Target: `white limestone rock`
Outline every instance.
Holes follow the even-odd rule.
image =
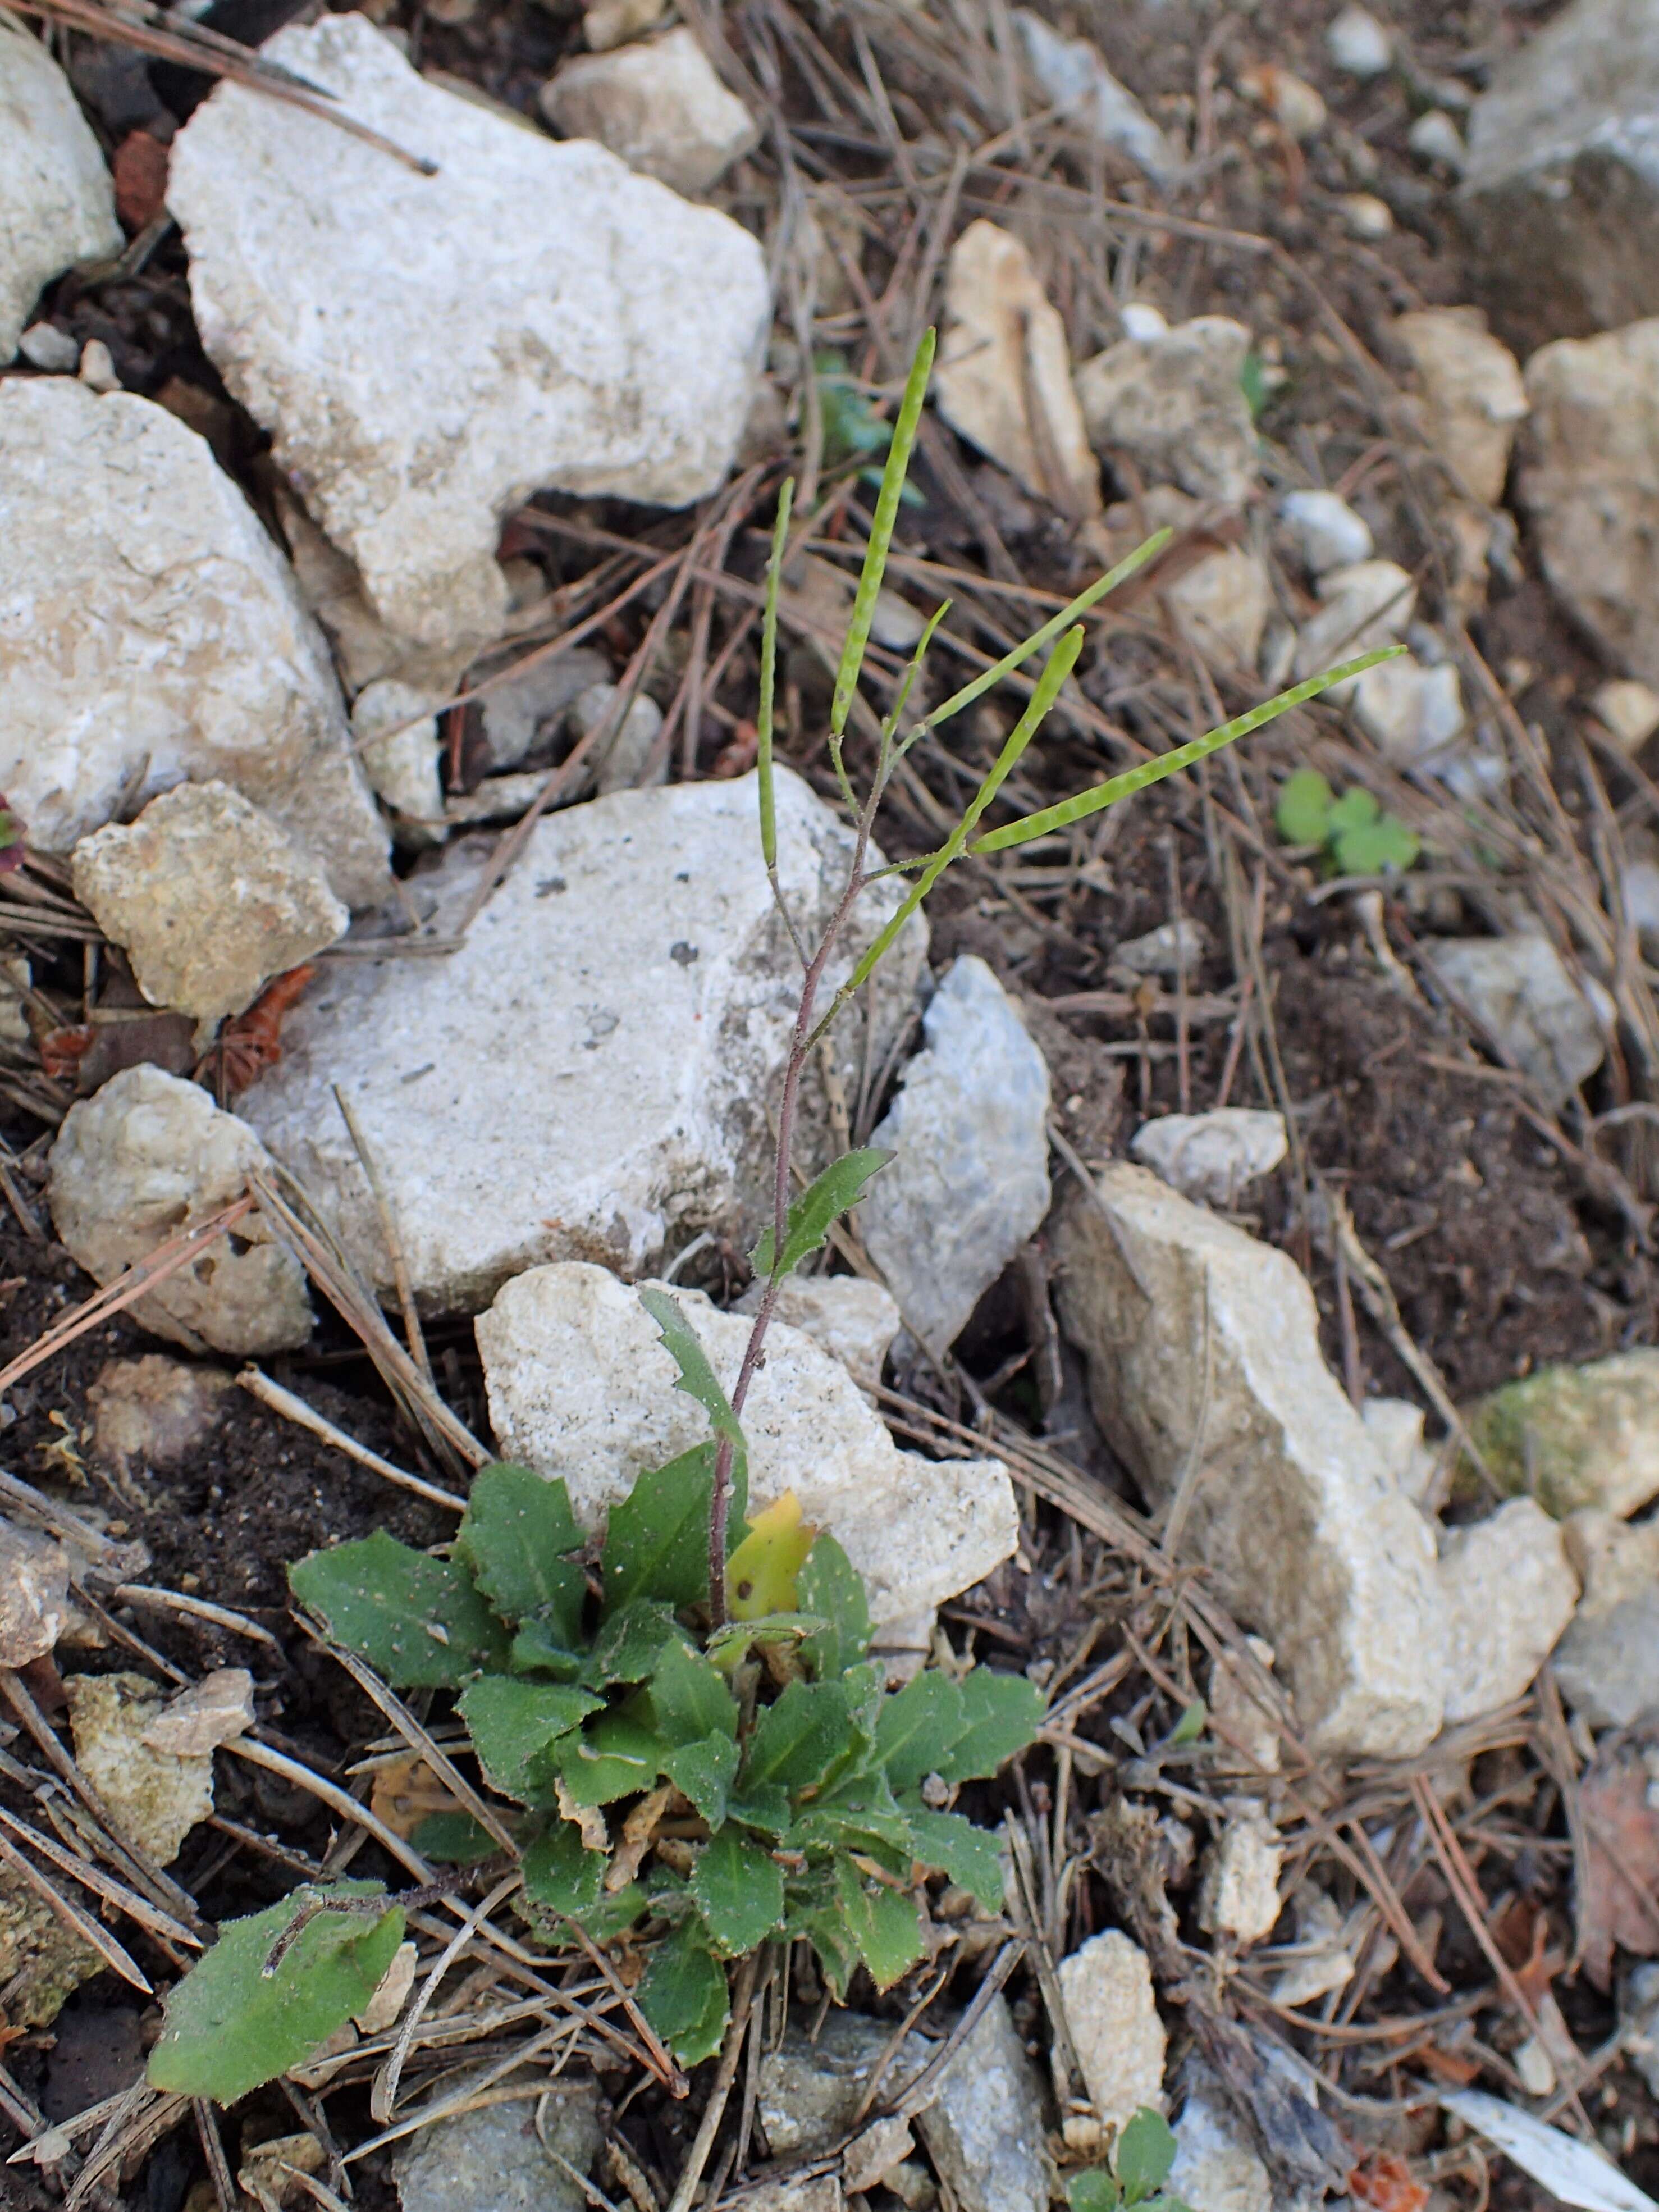
[[[1035,494],[1077,520],[1097,515],[1101,507],[1099,475],[1073,384],[1068,346],[1061,318],[1047,298],[1029,252],[1012,234],[981,218],[969,224],[952,247],[947,265],[945,324],[934,381],[938,410],[952,428]],[[1043,418],[1034,429],[1033,410]]]
[[[1291,532],[1306,568],[1316,579],[1334,568],[1370,560],[1375,549],[1370,527],[1349,503],[1335,494],[1323,489],[1303,489],[1288,493],[1280,502],[1279,513]]]
[[[376,1209],[330,1090],[337,1082],[350,1098],[388,1194],[416,1292],[429,1310],[477,1311],[510,1274],[552,1257],[597,1258],[631,1273],[706,1226],[750,1243],[765,1214],[772,1134],[766,1114],[787,1058],[800,970],[776,912],[760,854],[754,775],[617,794],[550,815],[534,828],[521,859],[473,922],[462,948],[441,959],[342,962],[285,1020],[283,1062],[241,1096],[240,1111],[312,1192],[362,1270],[391,1289]],[[852,850],[851,835],[797,775],[776,775],[781,883],[799,929],[815,938],[839,900]],[[872,1065],[880,1066],[912,1004],[925,961],[926,927],[907,927],[874,978]],[[440,933],[452,930],[469,903],[490,848],[473,841],[453,845],[421,883]],[[902,895],[890,878],[860,895],[823,981],[824,1005],[896,908]],[[855,1091],[866,1045],[856,1010],[830,1033],[839,1080]],[[830,1142],[817,1076],[806,1085],[804,1159],[823,1164]]]
[[[1659,1498],[1659,1348],[1638,1347],[1578,1366],[1546,1365],[1464,1408],[1464,1417],[1485,1463],[1504,1489],[1532,1495],[1557,1518],[1589,1509],[1628,1518]]]
[[[201,1087],[146,1064],[119,1071],[94,1096],[70,1107],[49,1155],[48,1199],[59,1239],[96,1281],[105,1285],[185,1228],[205,1219],[243,1193],[250,1171],[270,1165],[263,1146],[242,1120],[217,1108]],[[237,1224],[235,1250],[228,1237],[216,1240],[131,1308],[139,1324],[198,1353],[210,1350],[253,1358],[297,1348],[308,1340],[313,1322],[304,1272],[295,1256],[272,1240],[257,1212]]]
[[[163,1705],[143,1730],[141,1740],[147,1747],[183,1758],[199,1757],[246,1733],[255,1723],[252,1676],[244,1668],[215,1668]]]
[[[1349,696],[1352,716],[1390,761],[1401,767],[1434,767],[1444,765],[1447,751],[1468,726],[1457,666],[1449,659],[1426,667],[1409,651],[1364,672],[1353,683]]]
[[[551,733],[576,700],[597,685],[611,682],[612,672],[609,659],[599,651],[580,647],[526,666],[521,675],[510,675],[501,667],[486,664],[487,673],[504,678],[479,701],[483,738],[490,756],[492,772],[518,768],[542,737]]]
[[[1390,1475],[1403,1494],[1417,1504],[1422,1502],[1437,1468],[1440,1453],[1425,1441],[1425,1415],[1422,1408],[1411,1401],[1385,1398],[1366,1398],[1359,1407],[1362,1421],[1376,1443]]]
[[[1042,2085],[1004,1998],[997,1995],[945,2072],[933,2101],[917,2116],[915,2125],[939,2176],[953,2193],[960,2212],[1048,2212],[1054,2175],[1046,2144]]]
[[[1177,2152],[1168,2179],[1168,2192],[1192,2212],[1275,2212],[1276,2199],[1272,2178],[1257,2151],[1249,2128],[1231,2103],[1218,2078],[1206,2069],[1188,2069],[1197,2075],[1174,2129]]]
[[[1199,1924],[1208,1932],[1229,1936],[1242,1948],[1264,1940],[1272,1931],[1282,1910],[1278,1888],[1284,1850],[1274,1827],[1255,1814],[1238,1814],[1229,1819],[1206,1855],[1197,1907]]]
[[[783,1279],[773,1310],[778,1320],[802,1331],[846,1367],[864,1389],[880,1383],[885,1358],[901,1325],[900,1310],[890,1292],[879,1282],[851,1274],[807,1276],[794,1273]],[[751,1314],[758,1308],[764,1286],[757,1281],[739,1303],[738,1310]]]
[[[1111,963],[1137,975],[1176,978],[1184,966],[1190,983],[1209,948],[1208,934],[1202,923],[1189,915],[1164,924],[1134,939],[1121,941],[1112,949]]]
[[[1073,123],[1106,146],[1125,155],[1156,182],[1167,181],[1180,167],[1179,159],[1164,133],[1136,99],[1110,72],[1099,49],[1088,40],[1066,38],[1031,9],[1015,9],[1012,18],[1029,67],[1045,97]]]
[[[1076,386],[1090,442],[1104,459],[1125,453],[1145,482],[1172,483],[1190,495],[1240,505],[1249,495],[1257,474],[1257,437],[1241,377],[1252,338],[1246,326],[1224,316],[1200,316],[1147,338],[1125,337],[1085,363],[1077,372]]]
[[[1630,679],[1612,679],[1598,687],[1590,702],[1598,720],[1625,750],[1634,757],[1659,727],[1659,694],[1644,683]]]
[[[1364,80],[1386,73],[1392,63],[1393,40],[1386,27],[1364,8],[1356,4],[1344,7],[1328,27],[1325,47],[1334,64],[1346,74]]]
[[[418,849],[442,842],[446,835],[439,722],[430,709],[435,703],[428,687],[391,676],[368,683],[352,704],[352,736],[365,776],[392,816],[394,832],[398,846]]]
[[[1409,149],[1426,164],[1444,168],[1455,175],[1462,173],[1467,164],[1467,148],[1460,128],[1451,115],[1441,108],[1432,108],[1415,118],[1406,135]]]
[[[213,1763],[210,1753],[185,1755],[149,1746],[145,1733],[162,1712],[165,1700],[146,1677],[128,1672],[110,1675],[73,1675],[65,1681],[76,1759],[83,1776],[113,1814],[118,1834],[158,1866],[167,1867],[177,1857],[190,1831],[214,1812]]]
[[[1312,139],[1324,128],[1328,115],[1325,100],[1316,87],[1279,63],[1263,63],[1243,70],[1238,78],[1239,88],[1245,97],[1268,112],[1288,138],[1299,144]]]
[[[1048,1073],[1045,1060],[990,968],[975,956],[963,956],[946,972],[924,1014],[925,1048],[909,1062],[901,1091],[871,1140],[897,1155],[867,1188],[857,1219],[867,1251],[884,1277],[909,1327],[938,1352],[952,1344],[981,1296],[1042,1222],[1050,1201],[1048,1157]]]
[[[1120,1930],[1110,1930],[1092,1936],[1059,1964],[1058,1973],[1066,2022],[1096,2117],[1107,2127],[1121,2126],[1143,2106],[1162,2110],[1166,2035],[1156,2003],[1149,1961],[1139,1946]]]
[[[1185,1195],[1198,1201],[1224,1207],[1232,1207],[1246,1188],[1274,1168],[1287,1156],[1287,1134],[1283,1115],[1276,1112],[1224,1107],[1198,1115],[1168,1115],[1143,1122],[1130,1144],[1132,1156]]]
[[[1167,1504],[1189,1464],[1202,1470],[1191,1493],[1184,1540],[1210,1569],[1235,1614],[1272,1640],[1305,1731],[1322,1750],[1409,1757],[1434,1737],[1444,1703],[1444,1650],[1433,1541],[1421,1516],[1398,1492],[1358,1416],[1322,1362],[1312,1289],[1288,1256],[1174,1194],[1145,1169],[1120,1164],[1095,1176],[1096,1201],[1078,1191],[1061,1210],[1055,1241],[1061,1322],[1087,1358],[1096,1414],[1155,1503]]]
[[[1281,1727],[1286,1717],[1282,1694],[1271,1679],[1275,1656],[1273,1647],[1258,1636],[1245,1638],[1248,1651],[1269,1679],[1264,1685],[1240,1656],[1223,1651],[1213,1661],[1210,1676],[1208,1723],[1216,1741],[1213,1754],[1218,1771],[1267,1774],[1278,1772],[1281,1760]]]
[[[98,398],[76,380],[47,378],[0,382],[0,479],[6,486],[6,527],[0,534],[0,786],[27,823],[32,843],[61,854],[106,823],[136,778],[143,800],[183,780],[221,779],[260,805],[320,863],[337,896],[351,907],[374,903],[388,888],[386,832],[347,748],[344,714],[321,637],[305,611],[288,567],[204,441],[167,410],[131,393]]]
[[[1534,1082],[1553,1106],[1562,1103],[1597,1070],[1605,1056],[1607,1036],[1614,1015],[1611,1001],[1594,979],[1587,978],[1582,990],[1547,937],[1522,932],[1498,939],[1422,939],[1419,947],[1431,969],[1509,1060]]]
[[[1610,1514],[1589,1509],[1573,1515],[1565,1526],[1569,1552],[1583,1583],[1583,1599],[1553,1655],[1553,1669],[1565,1698],[1593,1727],[1626,1728],[1659,1712],[1659,1521],[1629,1525]]]
[[[70,1561],[64,1547],[51,1538],[0,1516],[0,1665],[17,1668],[52,1652],[71,1613],[69,1595]]]
[[[1659,312],[1659,181],[1651,151],[1659,119],[1659,0],[1575,0],[1498,65],[1470,117],[1467,167],[1459,198],[1471,272],[1505,335],[1523,352],[1554,339],[1583,337]]]
[[[82,113],[67,79],[33,29],[7,15],[0,17],[0,364],[10,361],[44,285],[76,263],[118,254],[125,242],[115,214],[112,184],[95,137]]]
[[[276,453],[325,531],[356,563],[371,604],[392,630],[425,647],[477,646],[500,635],[508,612],[507,585],[494,556],[500,520],[537,487],[684,505],[715,489],[735,454],[771,315],[762,251],[726,216],[690,205],[589,141],[550,143],[424,82],[364,16],[349,14],[281,31],[264,52],[336,93],[351,115],[442,166],[428,178],[332,126],[230,83],[219,86],[174,141],[168,201],[187,238],[195,316],[207,349],[234,393],[274,436]]]
[[[588,687],[572,704],[569,719],[574,734],[580,740],[599,730],[608,730],[592,760],[594,781],[600,796],[635,787],[648,767],[664,719],[661,709],[643,692],[635,695],[617,725],[616,709],[622,691],[617,685],[605,681]],[[668,764],[665,754],[650,781],[659,785],[667,779]]]
[[[132,824],[110,824],[77,844],[72,860],[73,888],[107,936],[127,951],[139,989],[150,1002],[210,1024],[246,1010],[271,977],[297,966],[345,933],[350,914],[331,892],[319,867],[264,811],[222,782],[179,785],[151,801]]]
[[[418,2130],[397,2147],[394,2170],[401,2212],[584,2212],[592,2201],[583,2179],[592,2170],[605,2137],[593,2084],[571,2081],[553,2084],[544,2100],[478,2106]]]
[[[726,88],[692,31],[682,26],[653,40],[572,58],[542,88],[538,102],[549,122],[566,138],[596,140],[634,170],[690,196],[707,191],[732,165],[759,143],[760,129],[742,101]]]
[[[1529,411],[1529,402],[1515,355],[1487,330],[1486,314],[1477,307],[1455,307],[1417,311],[1399,317],[1392,328],[1413,362],[1425,400],[1428,442],[1459,484],[1474,498],[1492,507],[1502,500],[1516,427]]]
[[[1533,414],[1517,483],[1518,498],[1532,525],[1543,570],[1561,602],[1607,655],[1632,678],[1659,686],[1659,580],[1651,555],[1659,518],[1659,316],[1581,341],[1565,340],[1546,346],[1528,362],[1524,378]]]
[[[1449,1532],[1441,1546],[1439,1576],[1448,1626],[1448,1689],[1445,1718],[1448,1724],[1480,1718],[1523,1695],[1575,1613],[1579,1582],[1569,1561],[1561,1527],[1530,1498],[1516,1498],[1482,1520]]]
[[[1316,583],[1322,608],[1300,630],[1293,666],[1298,682],[1402,637],[1409,627],[1415,610],[1416,586],[1409,573],[1391,561],[1369,560],[1328,571]],[[1329,695],[1335,699],[1347,696],[1347,686],[1339,686]]]
[[[1007,1470],[996,1460],[931,1462],[898,1449],[845,1368],[803,1332],[775,1322],[744,1409],[752,1508],[793,1487],[810,1523],[831,1530],[866,1581],[878,1631],[962,1592],[1012,1553],[1018,1540],[1018,1516]],[[476,1325],[494,1431],[503,1455],[567,1482],[573,1508],[585,1525],[596,1526],[644,1469],[662,1465],[708,1437],[707,1414],[676,1382],[678,1369],[635,1291],[605,1269],[580,1261],[532,1268],[507,1284]],[[672,1291],[728,1393],[734,1384],[751,1328],[748,1316],[720,1313],[702,1293],[675,1286]]]

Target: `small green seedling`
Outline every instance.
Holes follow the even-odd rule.
[[[951,864],[1048,837],[1190,766],[1388,655],[1369,653],[1050,806],[987,827],[984,821],[1073,672],[1085,638],[1081,617],[1161,550],[1167,531],[1139,549],[916,722],[903,720],[943,607],[935,613],[876,727],[866,788],[855,792],[844,748],[932,370],[933,333],[926,334],[891,424],[876,418],[838,361],[818,368],[829,453],[885,455],[826,731],[826,753],[853,827],[843,890],[816,946],[805,944],[781,890],[773,739],[779,596],[789,544],[793,482],[781,485],[763,611],[756,771],[760,854],[803,974],[791,1045],[777,1101],[769,1224],[750,1256],[763,1295],[729,1396],[676,1298],[658,1289],[640,1293],[711,1433],[617,1501],[597,1550],[574,1517],[563,1483],[506,1463],[479,1471],[454,1544],[435,1557],[378,1534],[304,1559],[289,1571],[293,1594],[333,1642],[395,1688],[448,1697],[466,1737],[448,1755],[476,1765],[480,1787],[455,1770],[466,1802],[418,1827],[411,1841],[426,1862],[460,1870],[396,1899],[364,1883],[309,1889],[222,1930],[218,1942],[170,1994],[150,2079],[166,2090],[228,2101],[297,2063],[364,2005],[398,1947],[406,1909],[468,1887],[468,1869],[495,1859],[516,1877],[516,1909],[548,1948],[627,1943],[643,1962],[632,2001],[682,2066],[709,2057],[728,2035],[728,1967],[769,1942],[805,1941],[837,1999],[861,1968],[884,1990],[926,1955],[926,1880],[942,1875],[995,1911],[1004,1893],[998,1839],[951,1808],[959,1784],[990,1777],[1035,1739],[1043,1698],[1022,1675],[927,1669],[892,1693],[872,1641],[865,1584],[834,1538],[807,1528],[789,1492],[748,1520],[749,1465],[742,1416],[785,1277],[820,1248],[890,1157],[869,1147],[843,1155],[792,1200],[802,1085],[820,1040]],[[872,863],[874,819],[893,772],[912,749],[1035,656],[1047,654],[1017,724],[943,847],[890,869]],[[1114,2173],[1081,2179],[1117,2193],[1073,2199],[1078,2212],[1160,2201],[1162,2121],[1145,2112],[1125,2130]],[[866,889],[915,870],[869,946],[836,988],[831,963],[840,932]],[[1195,1705],[1176,1733],[1202,1724]]]
[[[1151,2107],[1142,2106],[1126,2124],[1119,2136],[1109,2167],[1097,2167],[1068,2179],[1066,2195],[1072,2212],[1127,2212],[1127,2208],[1144,2208],[1144,2212],[1188,2212],[1180,2200],[1163,2192],[1164,2185],[1177,2153],[1175,2136],[1161,2116]]]
[[[1384,812],[1373,793],[1356,785],[1337,799],[1326,778],[1317,770],[1304,767],[1292,773],[1281,791],[1275,816],[1279,833],[1289,845],[1324,848],[1327,868],[1331,874],[1365,876],[1407,872],[1422,851],[1419,837],[1396,816]]]
[[[814,354],[813,361],[823,438],[824,465],[833,469],[862,456],[866,465],[860,471],[860,479],[878,488],[884,479],[880,459],[889,453],[894,426],[876,410],[839,353],[822,349]],[[920,495],[906,483],[900,495],[906,504],[920,504]]]

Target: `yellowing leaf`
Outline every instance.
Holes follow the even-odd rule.
[[[811,1549],[817,1530],[803,1522],[801,1504],[791,1489],[754,1517],[743,1540],[732,1553],[727,1565],[727,1611],[732,1620],[749,1620],[796,1608],[796,1577]]]

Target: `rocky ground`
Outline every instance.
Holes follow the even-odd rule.
[[[444,1711],[375,1702],[289,1610],[287,1564],[374,1527],[434,1546],[495,1449],[565,1480],[586,1523],[701,1430],[629,1282],[666,1276],[727,1384],[737,1370],[796,984],[756,839],[758,589],[781,478],[797,477],[779,683],[781,883],[803,923],[828,919],[850,846],[821,732],[894,404],[921,332],[939,326],[940,359],[848,752],[856,778],[927,614],[952,600],[913,707],[935,705],[1158,527],[1170,544],[1091,617],[1077,672],[992,821],[1068,796],[1374,644],[1406,653],[1157,790],[947,878],[813,1066],[802,1158],[873,1140],[897,1159],[782,1309],[750,1410],[755,1496],[792,1486],[861,1568],[891,1670],[969,1655],[1024,1669],[1050,1697],[1041,1742],[969,1807],[1008,1838],[1006,1912],[935,1897],[931,1958],[895,1990],[830,2011],[809,1961],[769,1964],[701,2201],[762,2212],[1041,2212],[1139,2105],[1169,2112],[1192,2212],[1651,2204],[1659,2163],[1659,0],[1009,7],[998,1],[382,1],[362,15],[218,0],[204,19],[19,0],[0,24],[0,2104],[6,2205],[665,2207],[709,2085],[675,2100],[604,1983],[524,1947],[509,1897],[471,1923],[426,1909],[374,2007],[301,2071],[222,2115],[143,2086],[161,1998],[212,1926],[319,1871],[418,1879],[408,1836],[447,1792]],[[876,825],[890,858],[933,850],[975,791],[1030,690],[1016,677],[908,756]],[[854,908],[836,984],[897,904],[890,878]]]

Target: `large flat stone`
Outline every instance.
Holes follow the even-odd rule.
[[[392,629],[428,647],[487,642],[505,627],[507,588],[494,556],[501,519],[538,487],[683,505],[715,489],[733,459],[771,314],[761,247],[726,216],[690,204],[587,140],[556,144],[424,81],[365,17],[346,14],[279,33],[264,51],[338,95],[351,115],[442,167],[428,178],[332,126],[231,84],[221,84],[174,142],[168,204],[186,234],[196,322],[231,391],[274,436],[276,455],[331,539],[356,561],[369,599]]]
[[[933,1462],[899,1449],[844,1366],[803,1332],[775,1322],[742,1415],[750,1449],[750,1503],[758,1507],[793,1487],[809,1522],[832,1532],[865,1578],[878,1631],[903,1624],[984,1577],[1018,1543],[1018,1516],[1007,1470],[996,1460]],[[593,1526],[645,1469],[663,1465],[708,1437],[707,1414],[677,1383],[678,1370],[636,1292],[603,1267],[574,1261],[532,1269],[508,1282],[476,1325],[495,1435],[504,1455],[566,1480],[577,1516]],[[748,1316],[720,1313],[700,1292],[675,1292],[727,1392],[733,1387],[752,1326]]]
[[[341,963],[286,1020],[282,1064],[242,1096],[239,1108],[319,1200],[360,1267],[390,1288],[390,1273],[372,1197],[329,1087],[337,1082],[351,1099],[388,1192],[416,1293],[431,1310],[477,1310],[509,1276],[540,1261],[588,1257],[635,1274],[706,1226],[747,1243],[763,1223],[776,1097],[799,994],[799,968],[774,908],[760,850],[755,777],[615,794],[551,816],[536,826],[522,858],[449,957]],[[815,935],[838,901],[851,851],[850,835],[800,780],[785,769],[777,775],[781,880],[803,935]],[[872,1065],[879,1066],[912,1000],[925,956],[926,928],[908,927],[876,979]],[[457,845],[422,883],[441,934],[459,925],[489,848]],[[890,878],[861,895],[826,979],[824,1004],[901,896]],[[832,1035],[841,1080],[855,1095],[864,1053],[861,1017],[851,1009]],[[815,1075],[809,1094],[803,1159],[829,1146]]]
[[[1533,411],[1516,485],[1519,499],[1532,524],[1542,567],[1554,591],[1577,623],[1626,674],[1659,684],[1659,586],[1651,550],[1659,524],[1659,315],[1581,341],[1564,340],[1541,349],[1527,364],[1524,380]]]
[[[222,780],[264,809],[322,865],[334,894],[353,907],[374,902],[388,887],[386,832],[348,749],[343,706],[321,636],[301,602],[290,570],[204,441],[166,410],[126,392],[99,398],[74,379],[46,378],[0,383],[0,481],[5,484],[5,529],[0,532],[0,783],[40,848],[63,854],[109,819],[122,797],[147,799],[182,781]]]
[[[939,1352],[956,1340],[980,1297],[1040,1224],[1049,1206],[1047,1131],[1050,1085],[1046,1062],[993,971],[975,955],[958,957],[944,976],[924,1015],[925,1048],[909,1062],[900,1093],[871,1140],[896,1156],[871,1186],[857,1218],[868,1250],[897,1299],[906,1322]]]
[[[125,240],[115,215],[112,185],[96,139],[79,109],[67,79],[34,32],[9,15],[0,17],[0,362],[9,362],[44,285],[78,261],[118,253]]]
[[[1460,204],[1472,247],[1468,266],[1501,331],[1522,350],[1560,337],[1577,337],[1659,311],[1659,0],[1576,0],[1498,68],[1471,115]]]
[[[1395,1487],[1374,1441],[1322,1361],[1313,1291],[1289,1257],[1174,1194],[1145,1169],[1115,1164],[1094,1178],[1098,1203],[1075,1191],[1061,1212],[1055,1244],[1062,1322],[1087,1358],[1096,1413],[1156,1504],[1168,1505],[1189,1473],[1185,1543],[1208,1567],[1234,1613],[1271,1640],[1311,1739],[1325,1751],[1407,1756],[1424,1747],[1439,1728],[1445,1692],[1444,1645],[1433,1542],[1425,1520]]]

